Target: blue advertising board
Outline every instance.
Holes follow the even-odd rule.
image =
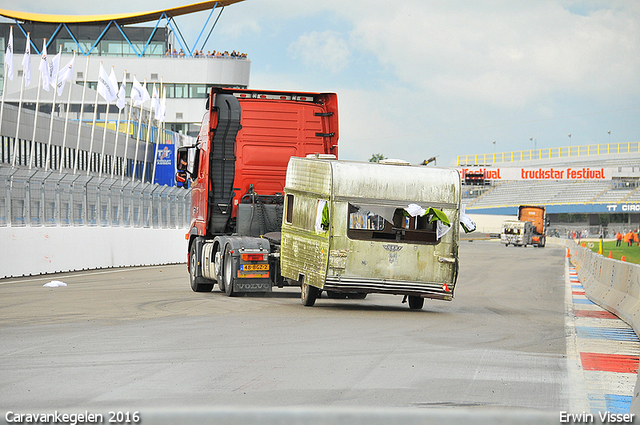
[[[155,183],[160,185],[175,186],[175,144],[158,144],[155,159]]]

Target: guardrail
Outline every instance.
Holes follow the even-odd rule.
[[[184,228],[189,225],[190,191],[179,187],[162,186],[146,182],[88,175],[12,167],[1,167],[0,172],[0,226],[16,227],[43,226],[91,226],[114,227],[157,228],[167,229]]]
[[[457,166],[468,165],[484,165],[496,163],[503,163],[534,160],[595,155],[629,153],[636,153],[640,152],[640,142],[629,142],[625,143],[614,143],[585,145],[551,148],[526,150],[496,153],[487,154],[461,155],[457,157]]]
[[[63,173],[56,171],[15,167],[0,167],[0,271],[1,278],[101,268],[178,263],[186,261],[186,243],[184,237],[190,218],[190,190],[128,179],[104,177],[97,175]]]
[[[572,261],[576,267],[578,275],[587,296],[590,300],[616,315],[631,326],[637,335],[640,335],[640,265],[633,264],[607,258],[593,252],[589,249],[581,247],[572,241],[565,240],[559,243],[569,249]],[[640,414],[640,374],[636,383],[630,413]]]

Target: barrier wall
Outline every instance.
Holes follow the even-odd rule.
[[[604,257],[578,245],[572,241],[555,239],[560,244],[566,246],[569,250],[572,262],[575,266],[580,280],[587,296],[590,300],[616,315],[630,325],[638,336],[640,329],[640,265],[632,264]],[[634,390],[634,394],[630,409],[631,413],[640,414],[640,374]]]
[[[35,275],[58,272],[117,267],[183,263],[187,261],[187,242],[184,237],[187,229],[165,229],[118,227],[82,227],[0,227],[0,278]]]

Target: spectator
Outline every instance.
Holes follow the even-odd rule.
[[[622,246],[621,245],[621,243],[623,238],[622,234],[618,231],[616,234],[616,247]]]
[[[633,232],[630,230],[629,232],[624,235],[624,240],[630,247],[632,244],[633,236]]]
[[[185,57],[185,52],[184,54],[183,49],[180,49],[179,56],[180,57]]]

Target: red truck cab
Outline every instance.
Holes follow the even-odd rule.
[[[227,247],[231,252],[239,237],[260,237],[280,230],[284,187],[288,161],[291,156],[304,157],[310,154],[338,155],[338,102],[336,93],[319,93],[223,88],[212,88],[206,105],[206,109],[196,146],[183,147],[178,150],[178,172],[175,179],[186,182],[188,178],[191,189],[191,223],[189,233],[189,266],[192,290],[197,291],[210,291],[215,282],[221,283],[225,271],[220,263]],[[242,257],[238,257],[237,270],[240,277]],[[270,252],[279,247],[271,245]],[[244,239],[243,246],[251,244]]]

